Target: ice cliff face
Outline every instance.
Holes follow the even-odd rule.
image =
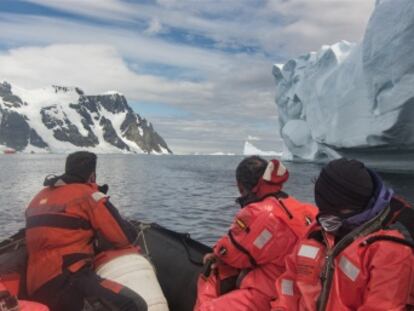
[[[368,158],[374,161],[405,159],[411,156],[411,165],[414,160],[414,0],[383,0],[378,1],[365,33],[362,43],[357,45],[343,41],[331,46],[324,46],[319,52],[311,53],[289,61],[283,65],[274,65],[273,72],[277,87],[276,101],[279,113],[281,134],[288,149],[286,155],[292,159],[317,160],[324,160],[344,155],[348,155],[363,159]]]
[[[0,144],[24,152],[69,152],[81,149],[85,149],[102,153],[125,152],[142,153],[172,153],[163,139],[157,134],[150,123],[135,113],[129,106],[124,96],[118,93],[113,93],[93,96],[85,95],[83,91],[77,88],[69,88],[56,86],[35,90],[27,90],[2,82],[0,86]]]

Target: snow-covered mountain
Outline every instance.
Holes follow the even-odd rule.
[[[354,157],[371,163],[375,166],[391,166],[395,164],[414,167],[414,5],[413,0],[383,0],[378,2],[367,27],[363,40],[360,44],[354,44],[343,41],[331,46],[323,46],[321,50],[292,59],[283,65],[274,65],[273,72],[277,87],[276,101],[278,108],[281,127],[280,131],[288,150],[286,154],[288,158],[316,161],[329,159],[342,155]]]
[[[0,145],[6,146],[22,152],[48,152],[65,153],[77,150],[84,149],[100,153],[112,153],[121,152],[167,154],[171,152],[164,140],[153,128],[152,124],[133,111],[122,94],[115,92],[99,95],[85,95],[83,91],[78,88],[71,88],[56,86],[33,90],[27,90],[3,81],[0,85]]]

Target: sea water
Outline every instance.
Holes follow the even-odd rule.
[[[173,230],[190,233],[192,237],[211,246],[217,238],[226,233],[234,215],[240,207],[234,202],[238,195],[235,179],[235,168],[243,157],[237,156],[175,156],[131,155],[98,155],[97,181],[101,184],[109,184],[110,201],[128,218],[157,223]],[[33,196],[41,189],[44,178],[49,174],[62,174],[66,155],[33,154],[0,155],[0,238],[4,239],[24,226],[24,211]],[[287,162],[286,165],[290,172],[290,177],[285,187],[286,191],[304,201],[313,202],[313,191],[314,181],[322,167],[316,164]],[[397,173],[385,173],[381,175],[388,184],[410,201],[414,203],[414,175]]]

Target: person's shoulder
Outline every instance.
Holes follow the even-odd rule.
[[[284,193],[283,192],[284,196],[281,197],[281,201],[282,200],[288,204],[290,203],[299,206],[308,206],[312,208],[317,209],[316,205],[312,203],[311,203],[301,200],[296,197],[295,196]]]
[[[87,183],[82,185],[84,185],[84,190],[87,194],[93,201],[98,202],[102,200],[103,199],[108,197],[105,193],[101,192],[98,185],[95,183]]]
[[[72,197],[84,197],[92,199],[92,200],[97,202],[104,198],[108,197],[107,196],[99,190],[97,185],[93,183],[75,183],[71,184],[68,184],[61,187],[62,191],[64,188],[65,192],[70,192],[72,193]]]
[[[399,230],[393,229],[382,229],[356,240],[360,247],[365,247],[371,251],[377,253],[382,253],[388,256],[392,257],[392,253],[400,258],[405,257],[410,257],[413,255],[414,249],[409,245],[409,241],[405,237]]]
[[[283,209],[289,213],[290,213],[289,218],[296,217],[302,220],[303,219],[305,223],[309,224],[314,222],[318,213],[318,208],[314,204],[302,201],[298,199],[293,196],[289,195],[284,192],[281,192],[281,196],[278,196],[276,201],[274,201],[274,205],[275,204]]]
[[[242,208],[241,211],[247,211],[255,213],[262,212],[271,212],[275,203],[272,201],[276,199],[271,197],[267,197],[250,203],[249,203]]]
[[[372,239],[382,237],[392,237],[400,239],[404,239],[404,235],[400,232],[400,230],[392,228],[385,228],[376,231],[365,236],[364,239]],[[378,240],[381,241],[381,239]]]
[[[69,183],[67,184],[60,185],[56,187],[51,187],[52,190],[62,190],[72,192],[75,194],[76,193],[91,193],[98,190],[95,189],[92,184],[84,183]]]
[[[32,198],[29,204],[29,206],[30,206],[46,197],[50,196],[49,195],[50,189],[50,187],[44,187],[44,188],[38,191]]]
[[[105,194],[99,191],[95,191],[90,194],[92,199],[96,202],[98,202],[104,199],[108,198],[109,197]]]

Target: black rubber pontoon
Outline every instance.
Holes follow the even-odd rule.
[[[198,276],[202,271],[202,259],[205,253],[211,252],[210,248],[203,244],[191,239],[189,235],[169,230],[157,224],[147,224],[134,221],[133,224],[136,228],[138,233],[137,242],[140,246],[144,255],[148,257],[155,267],[156,274],[169,305],[170,311],[192,311],[196,297],[196,285]],[[22,230],[10,238],[0,243],[0,275],[12,272],[18,272],[22,277],[22,281],[25,281],[25,276],[27,260],[27,255],[24,237],[24,230]],[[25,284],[22,282],[20,291],[22,294],[20,298],[26,298]]]
[[[155,266],[157,276],[169,305],[170,311],[192,311],[196,298],[197,290],[196,288],[198,275],[202,272],[202,259],[205,254],[212,251],[209,247],[190,238],[189,234],[184,234],[175,232],[162,227],[156,224],[152,224],[134,223],[138,231],[138,242],[141,247],[144,254],[147,254],[150,260]]]

